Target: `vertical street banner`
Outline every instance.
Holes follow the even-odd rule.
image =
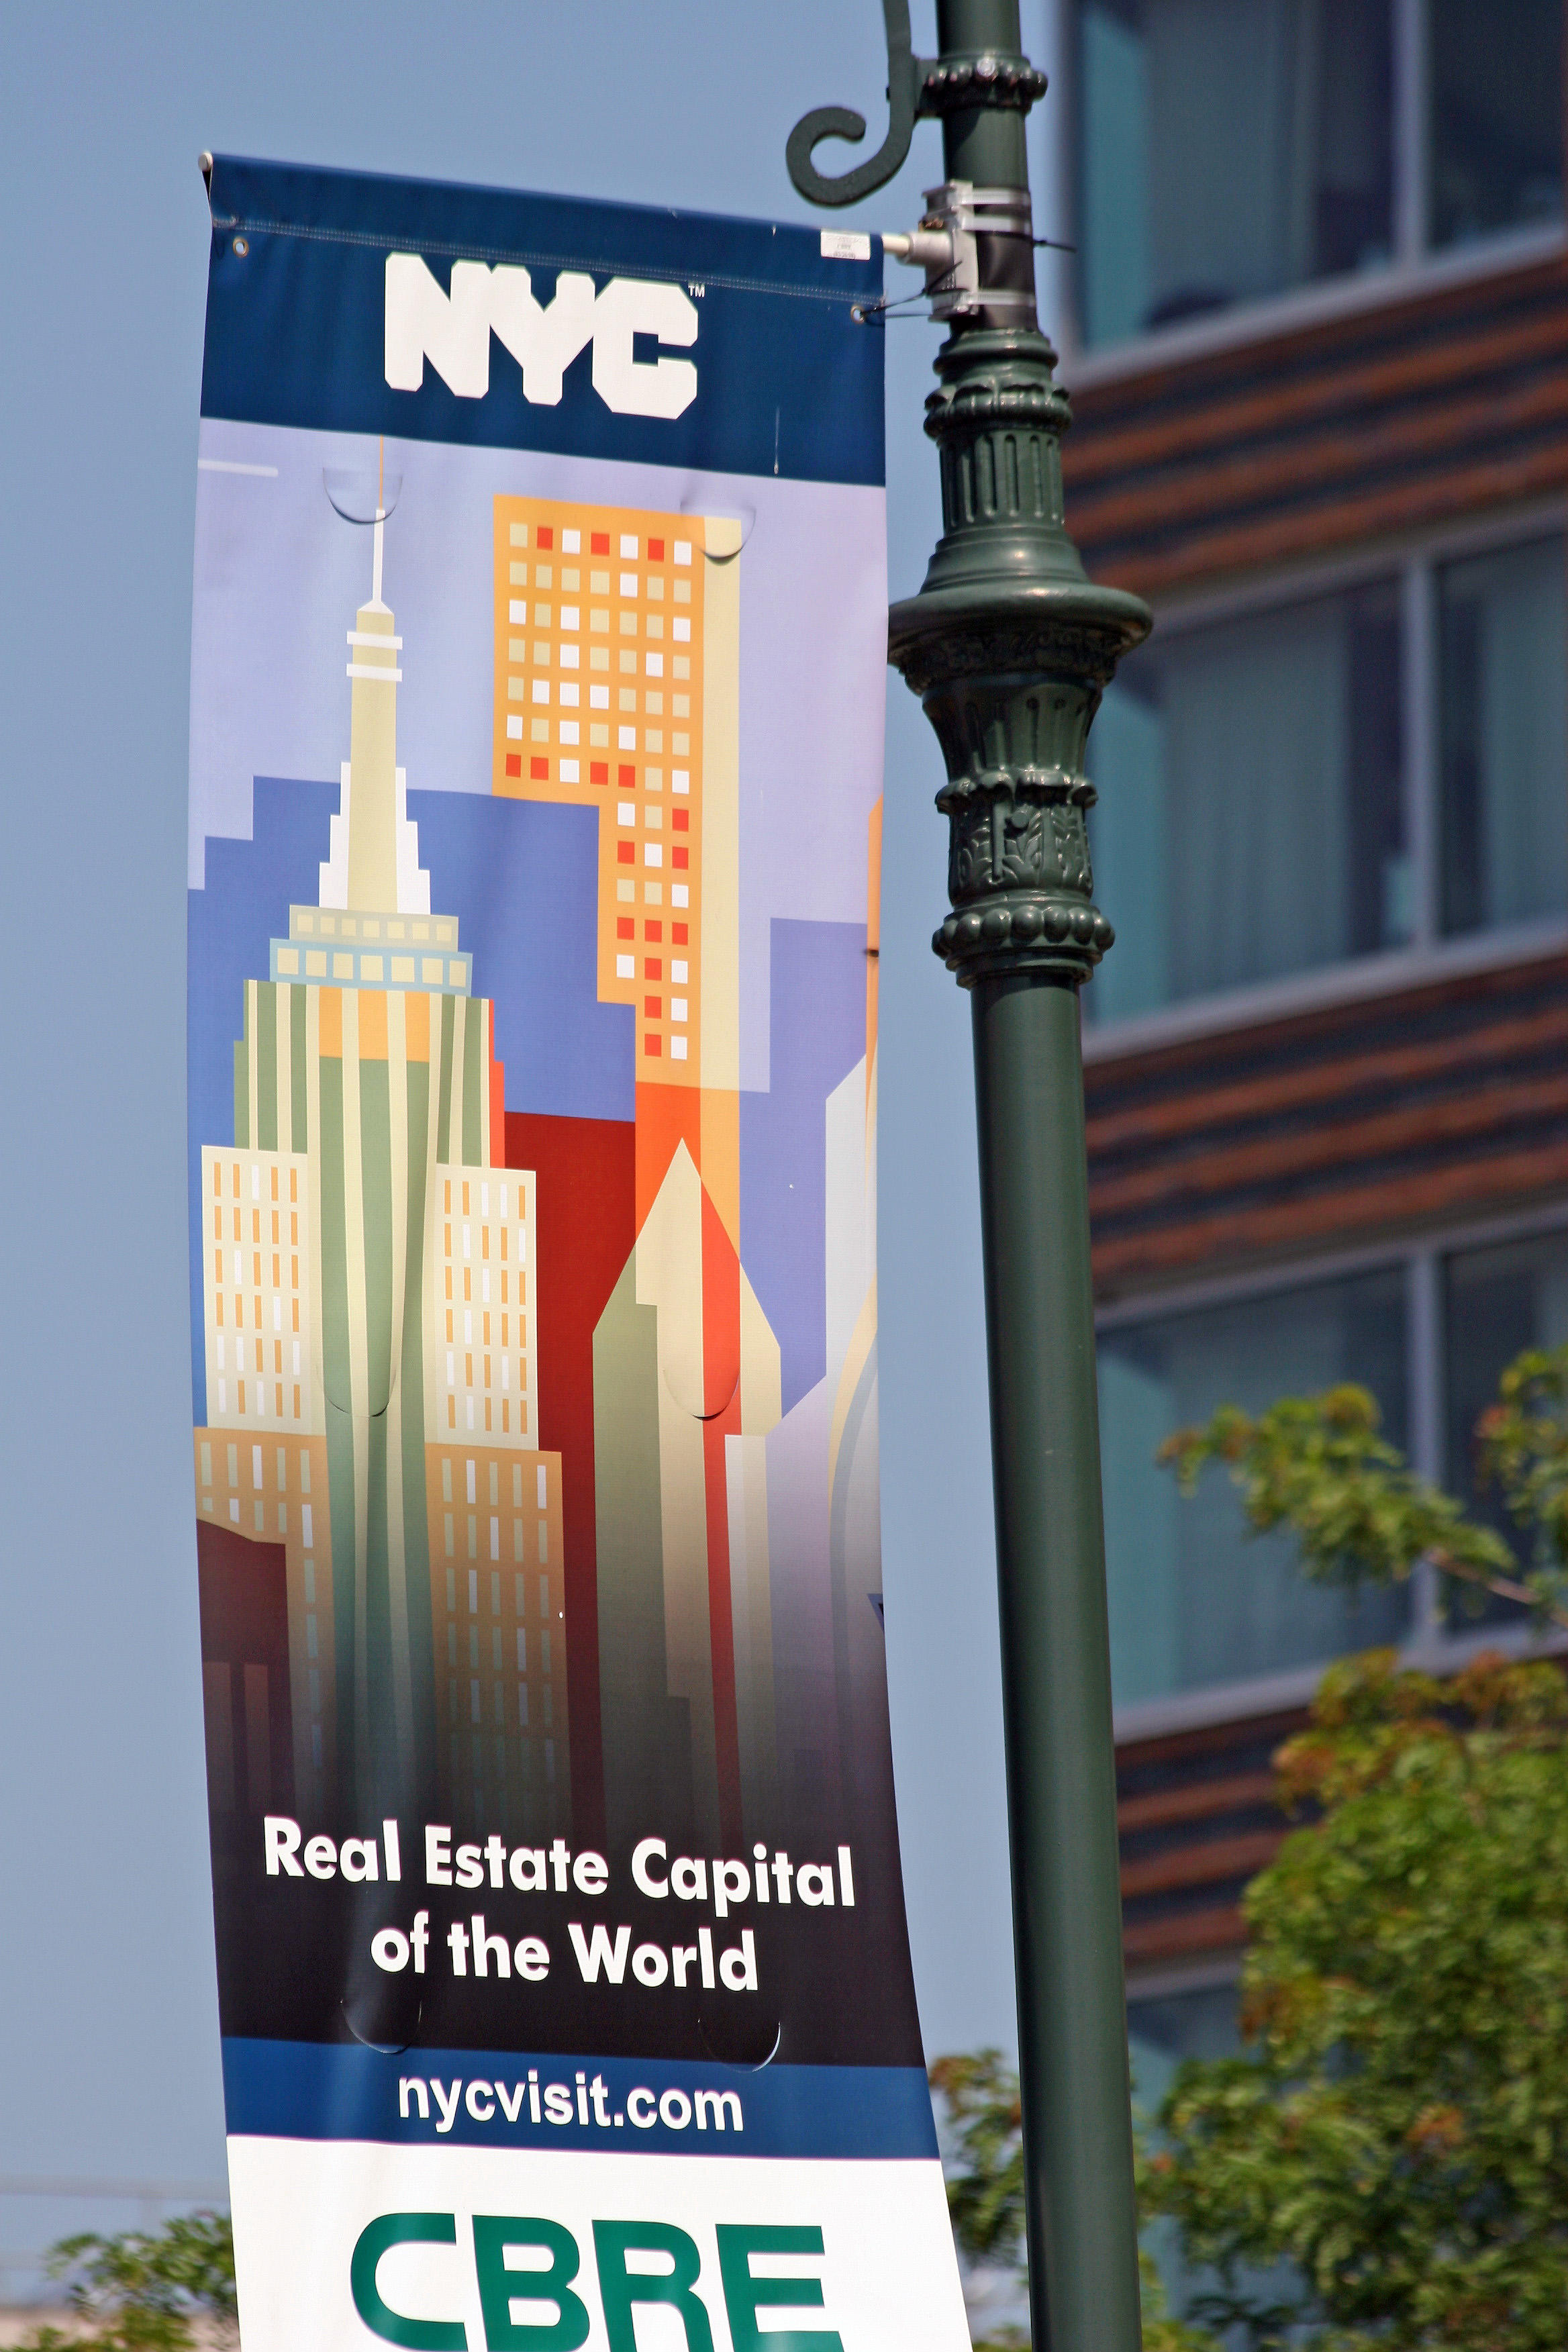
[[[216,159],[207,172],[213,225],[198,477],[192,695],[188,1016],[194,1486],[213,1869],[233,2214],[246,2352],[392,2344],[425,2352],[838,2352],[967,2343],[912,1998],[892,1793],[879,1560],[876,1226],[877,940],[885,615],[881,339],[854,315],[878,291],[881,258],[865,236]]]

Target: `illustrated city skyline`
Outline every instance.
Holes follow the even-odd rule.
[[[314,892],[292,898],[259,970],[244,975],[231,1140],[200,1137],[202,1320],[195,1453],[211,1801],[215,1817],[282,1808],[326,1822],[434,1791],[464,1826],[616,1837],[651,1817],[714,1850],[795,1823],[892,1821],[879,1623],[875,1469],[875,963],[849,925],[773,924],[774,1077],[769,1096],[742,1096],[739,1047],[742,551],[731,520],[501,496],[494,499],[494,819],[552,856],[554,914],[574,936],[529,1002],[529,1018],[609,1042],[631,1118],[566,1118],[509,1105],[485,970],[489,942],[527,919],[524,894],[493,893],[479,935],[433,903],[395,740],[404,646],[382,589],[389,531],[374,523],[372,592],[346,631],[350,745]],[[777,1301],[780,1248],[752,1209],[792,1154],[815,1171],[823,1223],[795,1276],[820,1283],[822,1376],[803,1387],[748,1272],[752,1239]],[[207,912],[255,892],[279,839],[320,824],[321,789],[258,778],[253,844],[208,844]],[[825,968],[837,991],[836,1070],[791,1034]],[[431,837],[463,794],[416,795]]]

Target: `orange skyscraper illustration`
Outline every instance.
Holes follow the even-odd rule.
[[[729,519],[520,498],[495,500],[495,793],[509,797],[588,803],[599,811],[595,949],[600,995],[633,1009],[635,1045],[635,1243],[595,1333],[594,1404],[600,1690],[605,1817],[612,1834],[627,1830],[656,1790],[660,1817],[710,1843],[741,1836],[748,1790],[753,1814],[775,1781],[764,1438],[781,1419],[780,1349],[742,1265],[740,1199],[740,524]]]

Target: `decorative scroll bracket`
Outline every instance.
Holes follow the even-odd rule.
[[[907,0],[883,0],[888,66],[889,131],[877,153],[841,176],[826,177],[816,170],[811,158],[816,143],[830,136],[857,143],[866,136],[866,118],[853,110],[831,106],[812,110],[796,124],[786,143],[786,165],[794,186],[807,201],[830,208],[857,202],[889,182],[903,164],[910,145],[921,86],[930,63],[913,57]]]
[[[828,177],[816,171],[811,157],[817,143],[830,136],[858,143],[868,129],[863,116],[854,110],[834,107],[813,110],[797,123],[786,142],[786,164],[793,184],[805,200],[825,207],[841,207],[865,198],[894,177],[908,156],[915,121],[981,105],[1026,110],[1046,91],[1047,77],[1024,57],[988,49],[929,59],[913,56],[907,0],[882,0],[888,59],[889,131],[880,149],[869,159],[841,176]]]

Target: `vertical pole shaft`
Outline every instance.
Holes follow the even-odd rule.
[[[1034,313],[1024,109],[1017,0],[938,0],[945,167],[955,216],[973,200],[994,231],[978,240],[979,283],[941,352],[926,424],[942,456],[944,530],[921,592],[891,614],[890,656],[921,695],[945,753],[951,913],[933,943],[973,996],[1031,2308],[1036,2352],[1137,2352],[1141,2333],[1078,990],[1112,939],[1091,898],[1084,763],[1087,732],[1116,661],[1149,627],[1137,600],[1089,583],[1064,526],[1058,445],[1069,415]]]
[[[1019,0],[936,0],[940,58],[910,62],[904,8],[885,0],[889,31],[890,156],[829,184],[809,163],[816,139],[845,134],[843,112],[823,109],[796,126],[788,152],[796,185],[821,203],[866,193],[902,160],[896,132],[911,112],[941,115],[946,179],[923,226],[947,257],[927,266],[933,314],[950,323],[925,420],[941,458],[943,530],[920,592],[889,612],[889,658],[923,701],[948,772],[936,804],[949,821],[948,913],[932,945],[973,997],[1031,2305],[1036,2352],[1138,2352],[1141,2337],[1078,991],[1113,940],[1093,900],[1087,819],[1096,793],[1084,771],[1088,730],[1118,661],[1149,632],[1150,614],[1137,598],[1089,581],[1065,527],[1059,443],[1070,412],[1037,319],[1025,122],[1046,81],[1019,49]]]
[[[966,181],[976,186],[1022,188],[1028,185],[1024,111],[1016,108],[1000,108],[986,102],[977,89],[974,104],[955,107],[943,115],[944,171],[948,181]],[[988,54],[1015,55],[1019,51],[1020,33],[1018,0],[936,0],[939,45],[942,58]]]
[[[1057,978],[1033,975],[980,980],[973,996],[1028,2236],[1035,2347],[1045,2352],[1121,2352],[1140,2343],[1140,2330],[1079,1034],[1076,989]]]

